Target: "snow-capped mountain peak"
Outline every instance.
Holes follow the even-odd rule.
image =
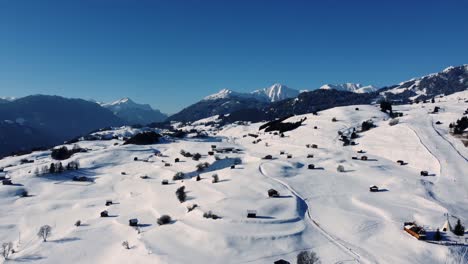
[[[134,101],[127,97],[126,97],[110,103],[102,103],[101,106],[113,110],[113,111],[117,109],[130,109],[128,108],[134,109],[149,110],[147,111],[153,110],[151,106],[148,104],[139,104],[134,102]]]
[[[237,92],[227,89],[223,89],[216,93],[208,96],[203,99],[206,100],[213,100],[234,97],[252,98],[256,99],[260,101],[270,102],[274,102],[294,97],[295,97],[301,93],[297,90],[292,89],[284,85],[276,83],[271,86],[267,88],[259,89],[249,93],[241,93]]]
[[[266,101],[274,102],[298,96],[300,92],[298,90],[292,89],[284,85],[277,83],[276,83],[271,86],[267,88],[257,90],[250,93],[259,99],[268,100]]]
[[[242,95],[242,94],[235,92],[229,89],[223,89],[219,91],[219,92],[205,97],[204,100],[214,100],[219,99],[228,98],[232,96],[238,96]]]
[[[371,85],[363,86],[362,84],[356,83],[343,83],[345,84],[340,84],[336,85],[332,84],[326,84],[320,87],[320,89],[332,89],[342,91],[347,91],[357,93],[367,93],[376,91],[380,88]]]

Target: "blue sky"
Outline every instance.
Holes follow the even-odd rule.
[[[325,83],[356,82],[381,86],[393,84],[418,76],[439,71],[448,66],[468,63],[468,0],[391,1],[330,0],[324,1],[227,1],[88,0],[72,1],[0,0],[0,96],[22,96],[40,93],[109,101],[128,96],[138,102],[147,103],[166,112],[173,113],[205,96],[224,88],[240,91],[250,91],[279,82],[297,89],[314,89]]]

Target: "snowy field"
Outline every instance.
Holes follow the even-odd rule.
[[[447,212],[453,227],[457,218],[468,226],[468,149],[456,138],[449,134],[448,124],[460,118],[467,107],[468,91],[437,99],[436,103],[394,106],[394,110],[404,113],[395,127],[388,124],[388,117],[375,105],[340,107],[320,112],[318,116],[308,115],[292,117],[291,122],[307,116],[305,123],[297,129],[286,133],[284,137],[258,131],[260,124],[226,126],[214,136],[206,139],[187,139],[146,146],[122,145],[123,140],[89,141],[78,142],[79,146],[90,150],[85,153],[78,153],[63,162],[79,161],[81,169],[60,174],[33,176],[34,169],[51,163],[50,151],[38,152],[23,156],[1,159],[0,164],[12,179],[14,186],[0,186],[0,243],[12,241],[16,252],[7,263],[268,263],[283,259],[293,262],[301,250],[314,250],[324,263],[468,263],[467,233],[461,239],[445,232],[445,240],[465,244],[465,246],[448,246],[420,241],[403,231],[403,221],[414,221],[425,227],[429,235],[444,224]],[[372,119],[377,127],[359,134],[357,145],[343,147],[337,131],[361,126],[362,121]],[[241,149],[238,153],[216,154],[221,160],[209,155],[212,145]],[[52,234],[46,243],[36,236],[40,227],[46,224],[52,226]],[[180,203],[175,194],[176,188],[186,186],[187,201]],[[211,166],[200,173],[201,180],[196,182],[196,164],[207,161]],[[203,154],[199,162],[179,154],[181,150]],[[155,222],[163,214],[171,215],[173,222],[160,226]],[[93,182],[75,182],[70,179],[75,176],[91,177]],[[187,179],[172,181],[172,176],[178,171],[186,173]],[[204,219],[203,214],[210,210],[222,219]],[[126,136],[136,133],[133,129],[124,128],[115,132]],[[281,196],[275,198],[267,197],[269,188],[277,190]],[[139,219],[139,232],[127,222],[133,218]],[[260,143],[254,144],[248,133],[259,133]],[[247,210],[256,210],[257,218],[247,218]],[[376,185],[383,191],[369,192],[370,185]],[[240,158],[243,162],[231,170],[235,158]],[[441,108],[440,114],[430,114],[435,105]],[[18,197],[23,188],[29,192],[29,197]],[[213,173],[219,174],[219,183],[211,182]],[[198,204],[193,211],[187,213],[187,205]],[[108,209],[109,217],[101,218],[99,213]],[[131,247],[128,251],[120,244],[127,240]],[[20,164],[23,158],[34,160],[34,163]],[[428,177],[419,176],[422,169],[430,172]],[[337,172],[337,165],[343,165],[346,172]],[[368,161],[351,159],[367,155]],[[401,167],[396,160],[403,160],[408,163]],[[318,148],[307,148],[305,144],[316,144]],[[114,204],[106,207],[105,200],[112,200]],[[197,122],[195,127],[202,128],[204,122]],[[314,164],[317,169],[309,170],[308,164]],[[170,181],[168,185],[160,184],[163,179]],[[261,159],[272,154],[273,160]],[[280,150],[293,156],[280,155]],[[73,225],[80,219],[82,226]],[[357,150],[364,150],[366,154],[358,154]],[[177,157],[181,162],[173,163]]]

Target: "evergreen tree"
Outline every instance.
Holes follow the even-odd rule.
[[[55,164],[53,163],[51,163],[49,169],[49,173],[55,173],[56,171]]]
[[[437,229],[435,234],[434,235],[434,240],[436,241],[440,241],[442,238],[442,236],[439,230],[440,229]]]
[[[453,230],[453,233],[458,236],[463,236],[465,232],[465,228],[461,223],[460,219],[458,219],[457,223]]]

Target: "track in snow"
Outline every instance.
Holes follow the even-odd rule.
[[[268,178],[277,182],[282,185],[290,191],[296,198],[301,205],[299,206],[304,209],[299,213],[305,218],[307,218],[312,225],[314,227],[331,242],[334,244],[344,252],[351,256],[354,259],[350,260],[344,260],[336,263],[340,263],[352,261],[356,261],[358,263],[377,263],[377,261],[370,261],[364,258],[360,255],[344,245],[336,238],[324,229],[312,218],[310,214],[309,207],[305,199],[299,194],[288,184],[280,180],[270,176],[264,172],[263,167],[264,162],[259,165],[259,170],[262,175]]]

